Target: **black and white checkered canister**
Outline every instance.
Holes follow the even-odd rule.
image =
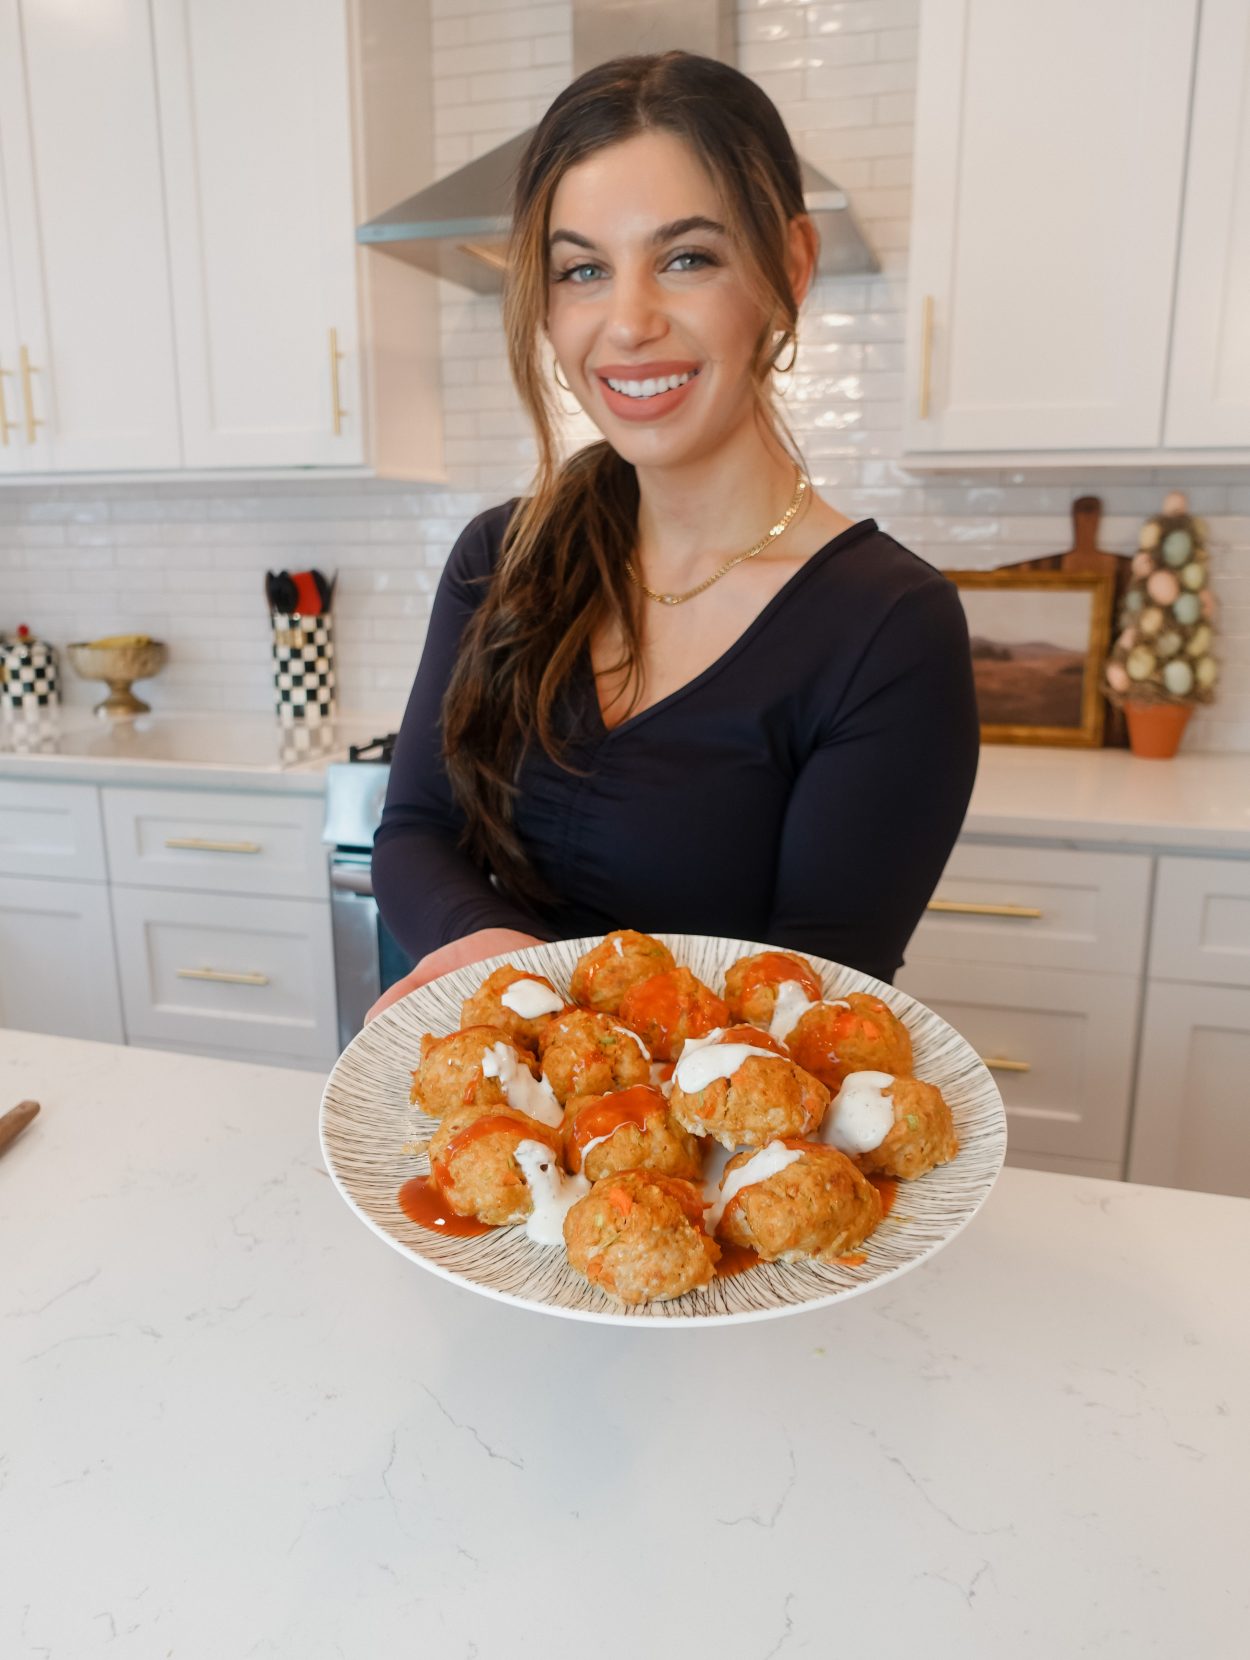
[[[332,616],[328,613],[317,615],[271,613],[276,712],[283,723],[312,722],[333,718],[336,707]]]
[[[0,649],[0,700],[8,713],[59,708],[60,700],[57,655],[53,647],[41,640],[18,638],[6,641]]]

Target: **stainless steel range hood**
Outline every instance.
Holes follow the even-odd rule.
[[[356,240],[477,292],[493,293],[501,290],[509,222],[509,193],[515,169],[532,132],[530,128],[357,228]],[[615,55],[680,48],[734,63],[735,0],[573,0],[573,78]],[[879,262],[863,238],[845,194],[817,168],[801,158],[805,205],[820,234],[822,248],[819,271],[823,276],[879,272]]]

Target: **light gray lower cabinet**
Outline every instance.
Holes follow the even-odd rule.
[[[321,798],[284,792],[144,788],[0,778],[0,1026],[317,1069],[330,1066],[338,1053],[327,864],[320,838]]]
[[[1123,1177],[1130,1122],[1138,1019],[1149,909],[1152,859],[1151,855],[971,840],[958,842],[896,980],[900,988],[921,999],[965,1035],[993,1071],[1008,1118],[1008,1164],[1116,1179]]]
[[[113,888],[114,928],[127,1035],[132,1042],[242,1055],[272,1063],[315,1067],[334,1057],[335,1009],[332,978],[325,971],[333,955],[328,904],[314,900],[246,897],[148,888]]]
[[[102,882],[49,879],[27,876],[0,876],[0,1026],[117,1043],[125,1041],[115,964],[108,887]]]

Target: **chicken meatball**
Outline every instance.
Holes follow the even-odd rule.
[[[581,1172],[593,1181],[619,1171],[641,1167],[696,1182],[702,1173],[699,1142],[676,1122],[660,1089],[645,1082],[620,1091],[576,1096],[568,1104],[563,1130],[564,1161],[571,1172]]]
[[[819,1003],[803,1013],[785,1039],[794,1059],[835,1093],[848,1073],[864,1070],[885,1071],[897,1076],[911,1076],[914,1062],[910,1037],[905,1027],[882,999],[868,994],[850,993],[843,999]]]
[[[619,1014],[621,999],[629,987],[661,971],[675,968],[675,960],[667,946],[650,936],[627,928],[613,931],[578,960],[571,977],[570,992],[573,1001],[582,1006],[613,1015]]]
[[[673,1298],[711,1281],[721,1249],[703,1227],[703,1200],[692,1182],[637,1168],[603,1178],[568,1211],[563,1225],[569,1264],[593,1284],[628,1305]]]
[[[725,1001],[734,1020],[768,1029],[779,1006],[783,1015],[791,1008],[796,1015],[822,998],[821,976],[806,959],[794,952],[768,951],[738,959],[725,973]],[[773,1034],[784,1038],[784,1030]]]
[[[525,1048],[536,1051],[550,1017],[566,1009],[566,1000],[545,976],[506,964],[494,970],[471,996],[464,999],[462,1006],[462,1026],[487,1025],[496,1027]]]
[[[622,1022],[640,1035],[656,1061],[676,1060],[686,1039],[699,1037],[715,1029],[729,1025],[728,1009],[722,999],[694,976],[688,968],[681,966],[658,973],[630,987],[621,999],[619,1014]]]
[[[827,1088],[788,1057],[778,1042],[754,1027],[738,1026],[712,1034],[708,1039],[687,1042],[675,1067],[669,1103],[676,1121],[696,1136],[710,1136],[726,1147],[760,1147],[777,1137],[809,1135],[820,1127],[830,1097]]]
[[[882,1218],[882,1202],[875,1187],[847,1156],[832,1147],[791,1139],[773,1141],[759,1151],[743,1151],[729,1161],[722,1180],[721,1197],[707,1220],[724,1242],[753,1249],[764,1262],[812,1257],[830,1262],[855,1249],[873,1230]]]
[[[848,1076],[830,1106],[826,1133],[832,1144],[846,1152],[864,1172],[913,1180],[957,1155],[959,1144],[949,1107],[936,1086],[912,1078],[891,1076],[879,1071],[859,1071]]]
[[[421,1041],[422,1064],[413,1070],[410,1101],[432,1116],[439,1117],[456,1107],[469,1104],[483,1106],[503,1104],[507,1099],[494,1046],[501,1045],[513,1056],[513,1064],[534,1073],[538,1068],[533,1054],[496,1027],[476,1024],[440,1038],[425,1033]]]
[[[431,1176],[454,1212],[500,1226],[524,1221],[532,1209],[532,1194],[515,1151],[523,1141],[536,1141],[551,1148],[553,1160],[558,1160],[558,1131],[504,1104],[498,1107],[459,1106],[445,1114],[429,1146]]]
[[[541,1040],[542,1069],[562,1105],[573,1096],[599,1094],[649,1081],[651,1061],[645,1046],[635,1033],[610,1016],[585,1009],[574,1008],[550,1019]]]

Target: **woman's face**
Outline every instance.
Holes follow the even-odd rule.
[[[683,140],[668,133],[646,132],[602,150],[566,171],[555,190],[549,220],[549,273],[547,330],[559,367],[582,408],[618,453],[631,463],[672,465],[712,452],[752,411],[748,364],[763,317],[746,288],[727,230],[716,186]],[[672,377],[691,377],[674,389]]]

